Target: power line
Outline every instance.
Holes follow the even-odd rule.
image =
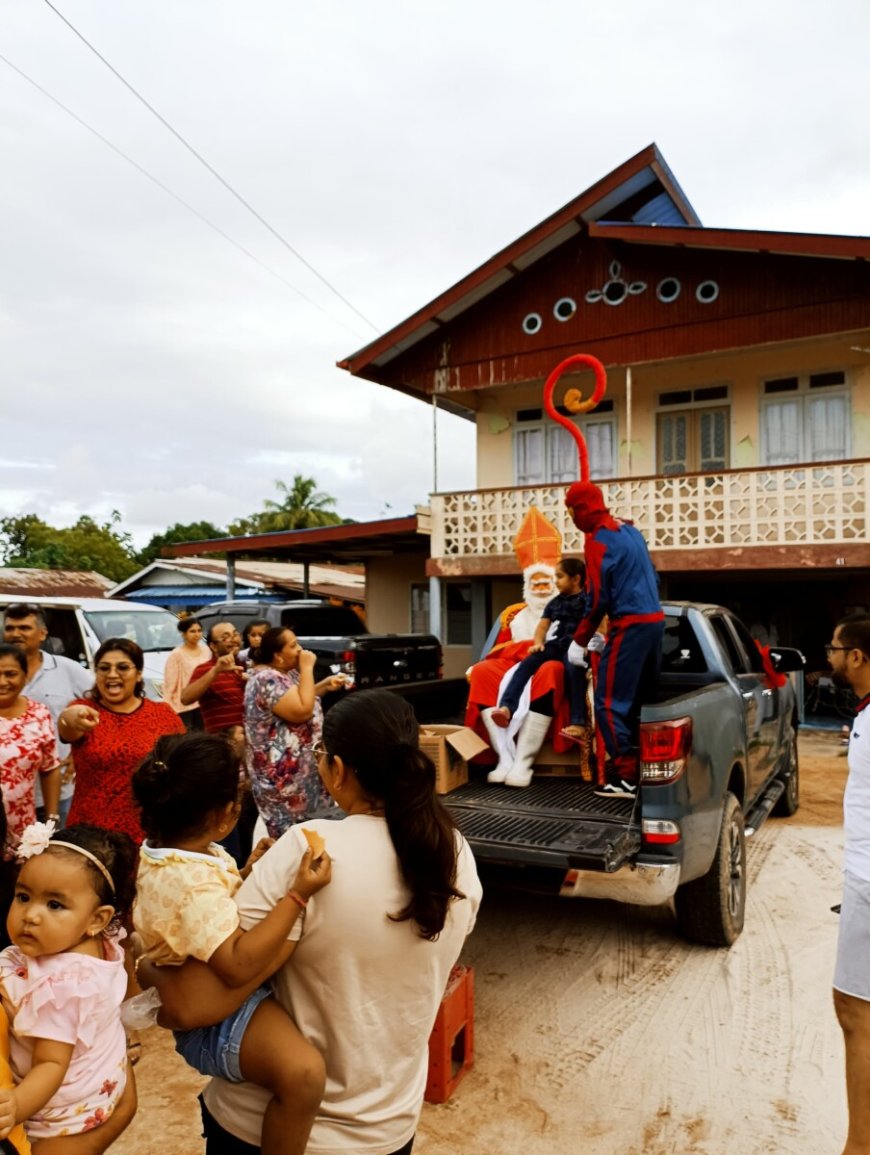
[[[112,73],[160,122],[221,184],[241,204],[298,260],[353,312],[377,333],[379,328],[363,314],[243,197],[173,126],[98,50],[63,14],[50,0],[43,1],[58,17]]]
[[[7,58],[0,53],[0,61],[17,74],[115,153],[209,228],[304,300],[347,331],[361,339],[361,335],[344,322],[330,313],[281,274],[271,267],[209,219],[82,118]]]

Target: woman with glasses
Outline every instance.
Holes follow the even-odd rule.
[[[168,704],[145,699],[142,674],[144,663],[143,650],[134,642],[125,638],[111,638],[104,642],[95,655],[95,686],[85,697],[75,700],[60,713],[58,729],[61,740],[71,744],[76,783],[69,824],[89,823],[128,834],[139,844],[144,838],[130,786],[133,772],[161,735],[185,732],[184,723]]]
[[[341,689],[346,684],[343,675],[334,675],[318,682],[314,680],[315,654],[302,648],[294,632],[285,626],[267,629],[260,642],[257,666],[250,671],[245,689],[245,762],[254,800],[271,838],[277,838],[293,825],[332,805],[321,783],[312,749],[320,738],[323,716],[320,699],[324,694]]]
[[[323,1155],[410,1155],[426,1086],[429,1036],[452,968],[474,924],[482,893],[473,854],[435,793],[435,768],[420,748],[417,721],[409,704],[386,689],[349,693],[326,713],[318,756],[318,771],[328,792],[346,814],[341,820],[318,819],[290,829],[255,865],[236,895],[243,928],[254,929],[287,893],[308,848],[305,831],[319,833],[332,862],[331,883],[308,898],[284,945],[293,952],[271,980],[275,997],[324,1056],[327,1083],[306,1150]],[[256,1086],[214,1078],[202,1094],[206,1155],[253,1155],[260,1150],[262,1122],[269,1095]],[[191,1028],[222,1020],[247,993],[223,988],[205,965],[190,959],[179,967],[139,966],[140,978],[158,985],[165,1014],[176,1027]]]

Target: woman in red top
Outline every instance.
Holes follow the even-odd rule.
[[[95,685],[87,698],[75,700],[60,713],[58,724],[60,739],[72,745],[76,783],[68,824],[90,823],[127,834],[140,844],[144,836],[131,790],[132,774],[142,759],[149,754],[158,738],[165,734],[185,732],[184,723],[168,704],[145,699],[142,675],[144,656],[140,647],[125,637],[105,640],[95,655]]]

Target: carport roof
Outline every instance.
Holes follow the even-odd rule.
[[[285,531],[184,543],[164,548],[163,556],[181,557],[214,553],[224,553],[238,557],[261,555],[300,562],[330,562],[338,564],[350,564],[363,562],[372,557],[424,551],[428,553],[428,532],[420,526],[421,518],[417,514],[407,517],[291,531]]]

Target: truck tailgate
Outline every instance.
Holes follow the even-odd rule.
[[[479,861],[524,863],[568,869],[582,869],[613,872],[641,848],[639,824],[631,820],[635,803],[628,799],[600,798],[594,794],[592,785],[579,779],[537,777],[526,789],[507,788],[473,781],[442,798]]]

